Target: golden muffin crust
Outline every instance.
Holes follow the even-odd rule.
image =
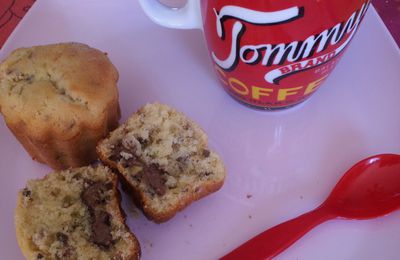
[[[166,105],[155,103],[146,105],[133,115],[122,125],[111,133],[109,137],[101,141],[97,147],[101,160],[111,167],[117,168],[123,178],[125,186],[131,194],[137,204],[148,218],[158,223],[166,221],[173,217],[176,213],[189,205],[194,201],[218,190],[223,185],[226,173],[223,163],[219,156],[208,148],[207,137],[203,130],[195,123],[183,114]]]
[[[29,181],[24,189],[19,192],[15,218],[17,240],[24,255],[27,259],[37,260],[52,259],[77,259],[132,260],[140,258],[140,247],[138,241],[125,224],[124,214],[120,208],[119,201],[119,193],[117,189],[117,176],[104,166],[95,167],[83,167],[49,174],[42,179]]]
[[[118,72],[105,53],[80,43],[61,43],[14,50],[0,66],[0,111],[3,115],[8,126],[32,157],[38,161],[47,164],[55,169],[62,169],[86,165],[96,158],[95,146],[98,141],[106,136],[108,132],[118,126],[118,121],[120,117],[117,86]]]

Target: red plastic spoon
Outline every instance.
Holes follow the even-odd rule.
[[[256,236],[225,256],[220,259],[225,260],[240,260],[249,259],[254,260],[269,259],[277,255],[294,243],[310,230],[321,223],[334,218],[340,217],[350,219],[366,219],[373,218],[387,214],[399,208],[400,208],[400,155],[388,154],[381,154],[365,159],[359,162],[350,169],[345,174],[335,187],[326,201],[314,210],[272,228]]]

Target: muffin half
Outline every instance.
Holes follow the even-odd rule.
[[[163,222],[171,218],[179,211],[183,209],[194,201],[218,190],[223,184],[225,176],[225,169],[222,161],[217,154],[209,149],[207,145],[207,136],[200,127],[181,113],[172,108],[162,104],[156,103],[146,105],[130,117],[127,122],[112,132],[108,138],[100,142],[97,148],[100,157],[106,164],[117,169],[122,175],[125,186],[130,192],[137,204],[148,218],[157,222]]]
[[[95,168],[86,167],[51,173],[42,179],[29,181],[24,189],[19,192],[15,220],[17,239],[24,256],[28,259],[111,259],[115,260],[132,259],[140,259],[140,247],[138,241],[125,224],[124,214],[120,208],[117,186],[117,176],[105,167],[99,166]]]

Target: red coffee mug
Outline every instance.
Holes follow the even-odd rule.
[[[291,107],[304,101],[314,93],[335,67],[358,28],[370,4],[370,0],[260,0],[256,1],[240,0],[189,0],[185,6],[179,9],[172,9],[163,5],[156,0],[139,0],[144,11],[155,22],[165,27],[186,29],[193,28],[203,29],[208,45],[208,49],[216,71],[222,85],[229,94],[240,102],[253,107],[270,110]]]

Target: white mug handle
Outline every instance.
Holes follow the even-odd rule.
[[[170,8],[162,4],[157,0],[138,0],[142,8],[152,21],[158,24],[169,28],[186,29],[203,29],[201,14],[200,5],[200,0],[188,0],[185,6],[178,9],[174,8]]]

